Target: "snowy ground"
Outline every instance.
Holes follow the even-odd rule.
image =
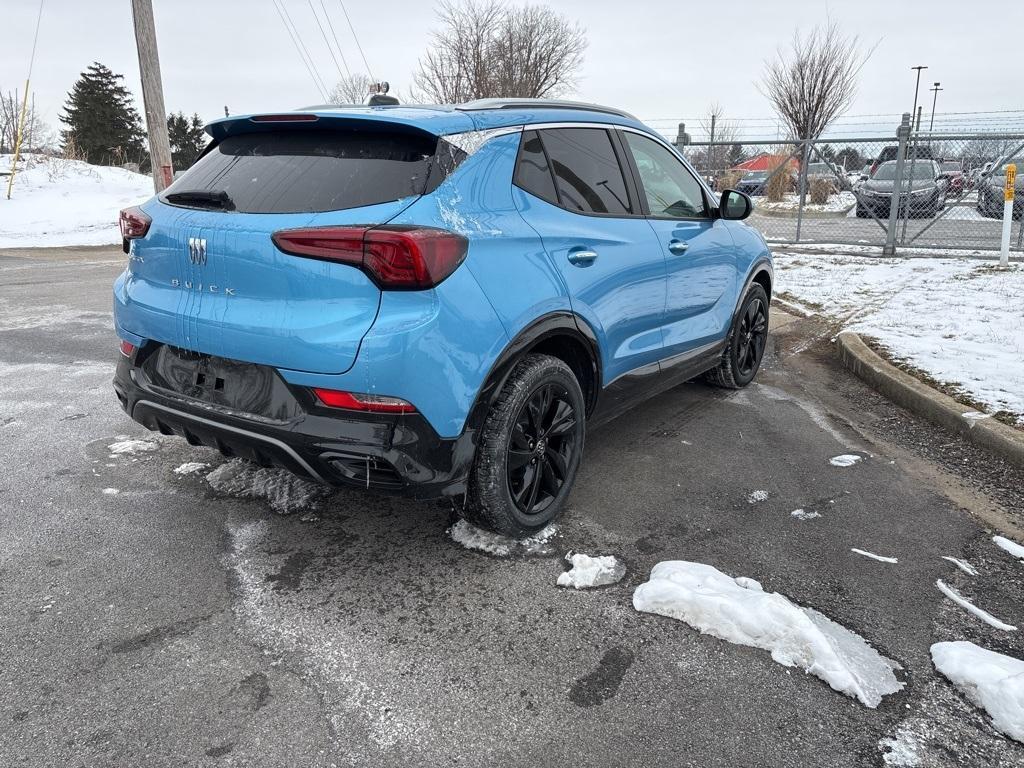
[[[853,193],[849,191],[842,191],[830,195],[825,204],[813,204],[805,201],[804,211],[812,213],[822,213],[841,214],[850,210],[856,203],[856,199]],[[772,202],[764,198],[757,198],[755,203],[756,209],[763,211],[791,213],[795,215],[799,207],[799,194],[788,194],[781,202]]]
[[[879,341],[896,360],[922,370],[938,382],[946,384],[993,411],[1009,411],[1024,425],[1024,335],[1021,330],[1024,295],[1024,267],[1012,264],[1009,271],[999,271],[991,264],[968,259],[930,258],[905,259],[778,252],[776,256],[778,291],[839,321],[843,330],[851,330]]]
[[[152,179],[148,176],[113,167],[92,166],[83,162],[35,155],[30,155],[19,162],[11,200],[0,196],[0,248],[41,247],[114,244],[120,242],[118,215],[120,209],[143,202],[153,194]],[[12,155],[0,155],[0,175],[5,193]]]

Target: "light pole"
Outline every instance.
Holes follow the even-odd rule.
[[[911,113],[912,119],[917,113],[917,105],[919,90],[921,71],[929,67],[920,65],[910,68],[917,71],[915,88],[914,105]]]
[[[935,113],[937,98],[937,94],[939,90],[945,90],[940,87],[940,82],[935,82],[933,88],[929,90],[933,90],[933,107],[930,122],[929,133],[933,131]]]

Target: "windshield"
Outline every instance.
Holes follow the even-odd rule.
[[[812,163],[808,165],[808,174],[815,174],[819,175],[831,173],[831,169],[825,163]]]
[[[942,164],[942,171],[961,171],[962,169],[960,163],[956,162],[946,162]]]
[[[935,176],[933,163],[928,161],[921,161],[915,162],[909,160],[904,163],[903,176],[905,180],[911,178],[911,171],[915,180],[933,180]],[[891,161],[882,164],[877,170],[873,177],[875,180],[892,181],[896,179],[896,161]]]
[[[744,180],[748,180],[757,181],[767,179],[768,173],[764,171],[753,171],[751,172],[747,172],[743,177]]]

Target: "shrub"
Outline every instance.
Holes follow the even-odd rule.
[[[829,196],[835,191],[835,185],[831,179],[820,177],[815,177],[810,180],[809,185],[809,203],[816,205],[823,205],[827,203]]]
[[[784,198],[786,194],[792,192],[795,187],[794,181],[791,173],[786,169],[780,169],[776,168],[770,170],[771,175],[768,181],[765,194],[768,200],[772,202],[781,202]]]
[[[731,170],[722,172],[718,177],[716,181],[716,190],[721,191],[728,189],[733,189],[742,177],[744,172],[740,171]]]

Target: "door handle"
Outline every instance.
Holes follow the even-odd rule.
[[[597,259],[598,255],[596,251],[585,249],[571,250],[568,255],[569,262],[576,266],[585,267],[590,265]]]
[[[688,243],[677,239],[673,239],[668,244],[668,248],[671,253],[678,255],[680,255],[686,252],[688,248]]]

